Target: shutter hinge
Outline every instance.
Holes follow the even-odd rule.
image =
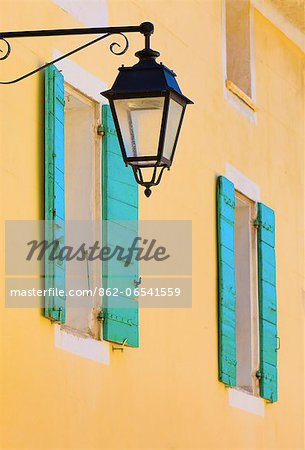
[[[104,136],[105,134],[105,127],[103,125],[99,125],[97,128],[97,134],[100,136]]]
[[[234,209],[236,205],[235,203],[235,199],[233,199],[230,197],[226,195],[223,195],[224,201],[227,204]]]
[[[103,321],[105,318],[105,314],[103,310],[101,310],[98,315],[97,319],[101,321]]]
[[[262,372],[259,370],[257,370],[256,374],[256,378],[259,380],[261,380],[262,376]]]
[[[263,222],[257,218],[253,223],[255,228],[259,228],[261,227],[268,231],[274,232],[273,231],[273,227],[269,224],[265,222]]]

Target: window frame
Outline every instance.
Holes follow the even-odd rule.
[[[258,288],[258,263],[257,240],[257,228],[255,224],[257,217],[257,202],[253,200],[235,188],[234,190],[235,198],[235,203],[237,200],[248,206],[249,210],[249,220],[250,240],[249,244],[250,264],[250,299],[251,345],[251,373],[249,374],[251,379],[251,391],[244,389],[238,385],[238,352],[236,356],[237,363],[236,385],[234,389],[245,391],[248,394],[256,397],[260,397],[259,392],[259,381],[256,375],[259,369],[260,361],[259,357],[260,353],[259,330],[259,311]],[[238,297],[236,294],[236,309],[237,307]],[[234,229],[235,234],[236,220],[235,218]],[[237,339],[236,341],[236,348],[238,348]],[[236,331],[238,326],[236,321]],[[235,263],[235,271],[237,266]],[[237,208],[235,207],[235,212]]]
[[[93,202],[92,220],[97,223],[101,223],[102,211],[102,165],[101,136],[98,132],[98,129],[101,123],[101,104],[70,84],[64,80],[64,95],[69,94],[81,102],[93,108],[92,132],[93,134],[93,147],[92,152],[94,156],[93,159],[92,182],[92,198]],[[92,299],[91,317],[88,321],[88,328],[90,331],[90,337],[99,340],[101,339],[101,328],[100,321],[98,317],[101,310],[101,300],[98,294]],[[100,274],[100,279],[95,279],[94,284],[99,288],[102,284],[102,264],[98,265],[99,261],[94,261],[92,272]],[[63,329],[66,329],[88,337],[88,333],[76,327],[71,327],[66,320],[65,324],[61,325]],[[100,230],[99,236],[94,237],[101,242],[102,240],[102,230]],[[66,319],[68,315],[69,304],[66,298]],[[66,199],[67,192],[65,195],[65,203]],[[65,179],[65,183],[67,183],[67,179]],[[66,108],[65,110],[65,117],[66,115]]]

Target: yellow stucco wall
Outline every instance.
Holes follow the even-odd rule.
[[[148,201],[141,192],[141,219],[191,219],[193,223],[193,303],[192,309],[144,309],[140,311],[141,348],[112,353],[109,367],[74,355],[54,347],[54,326],[35,309],[14,310],[4,307],[4,219],[43,219],[43,77],[33,77],[17,85],[0,87],[1,279],[1,402],[2,448],[127,449],[253,449],[300,449],[304,447],[304,129],[303,53],[258,12],[254,11],[255,65],[258,114],[256,124],[251,122],[227,101],[223,96],[221,0],[156,1],[152,0],[108,1],[110,25],[137,24],[145,20],[154,22],[156,29],[152,46],[161,52],[161,60],[176,72],[183,91],[196,102],[187,112],[173,167]],[[282,345],[279,354],[279,402],[266,405],[263,418],[229,406],[227,389],[217,381],[217,334],[215,180],[217,175],[224,174],[227,161],[260,186],[262,201],[276,210],[277,233],[278,326]],[[0,0],[0,30],[83,26],[50,0],[30,1]],[[13,53],[7,61],[0,64],[0,79],[9,79],[51,58],[53,47],[65,51],[89,38],[70,38],[13,40]],[[74,60],[110,85],[119,65],[133,63],[133,52],[142,45],[141,37],[131,36],[131,50],[123,57],[117,58],[109,54],[105,42],[76,56]]]

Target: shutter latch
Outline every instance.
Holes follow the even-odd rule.
[[[64,307],[59,307],[58,309],[54,307],[53,310],[53,312],[58,312],[58,318],[55,318],[51,315],[48,316],[48,319],[53,323],[61,323],[63,308]]]
[[[58,314],[58,321],[61,322],[62,314],[62,312],[63,308],[61,307],[59,307]]]
[[[142,283],[142,279],[140,276],[138,280],[134,279],[134,283],[135,287],[137,287]]]
[[[121,346],[116,346],[112,345],[112,350],[115,351],[119,351],[123,352],[124,350],[125,345],[127,341],[127,338],[123,340],[122,344],[119,345]]]

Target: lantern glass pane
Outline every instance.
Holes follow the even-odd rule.
[[[171,161],[175,142],[179,127],[180,121],[183,111],[183,106],[181,105],[171,98],[169,104],[169,109],[166,129],[164,145],[163,150],[163,156],[167,159]]]
[[[156,158],[158,151],[159,140],[164,104],[164,97],[149,97],[147,98],[121,99],[114,100],[114,104],[123,140],[127,158],[134,157],[152,156]]]

